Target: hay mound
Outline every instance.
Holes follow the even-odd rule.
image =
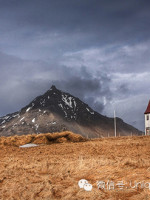
[[[5,146],[9,145],[10,146],[18,146],[30,143],[39,144],[47,144],[58,143],[75,142],[82,142],[87,141],[87,139],[78,134],[73,133],[68,131],[59,133],[54,133],[38,134],[28,135],[16,136],[18,135],[7,137],[0,137],[0,145]]]

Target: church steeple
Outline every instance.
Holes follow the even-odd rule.
[[[146,110],[144,114],[150,114],[150,100]]]

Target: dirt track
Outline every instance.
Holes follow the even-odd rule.
[[[146,183],[150,182],[150,136],[144,136],[142,137],[131,137],[109,138],[76,143],[62,139],[58,142],[64,142],[60,143],[46,144],[31,148],[20,148],[15,144],[14,146],[14,139],[6,139],[3,143],[4,137],[0,141],[0,199],[5,200],[9,199],[22,200],[42,200],[40,199],[49,200],[61,199],[68,200],[78,200],[82,199],[97,200],[103,199],[116,200],[146,200],[150,199],[150,190],[146,184],[144,189],[140,187],[132,189],[128,183],[132,180],[132,186],[134,185],[134,181]],[[83,178],[86,179],[93,187],[92,191],[88,192],[78,187],[78,181]],[[102,189],[98,189],[97,182],[101,180],[106,183],[110,181],[114,182],[115,188],[110,190],[108,188]],[[121,189],[115,185],[119,183],[118,181],[122,181],[127,184]],[[23,136],[20,143],[23,144]]]

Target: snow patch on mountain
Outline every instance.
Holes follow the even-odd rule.
[[[43,106],[44,108],[46,100],[45,99],[41,99],[40,102],[41,106]]]
[[[30,112],[28,111],[33,107],[29,107],[26,111],[26,112]]]
[[[90,111],[89,108],[86,108],[86,110],[92,114],[94,114],[94,112]]]
[[[39,125],[37,124],[35,124],[36,130],[37,131],[39,127]]]
[[[72,101],[73,97],[69,97],[66,95],[62,95],[62,99],[66,105],[68,105],[71,109],[72,107]]]
[[[34,119],[33,117],[32,122],[35,123],[35,118]]]
[[[24,117],[19,120],[21,121],[26,117]]]
[[[9,114],[3,117],[0,117],[0,126],[6,123],[15,118],[20,116],[18,112],[10,114]]]

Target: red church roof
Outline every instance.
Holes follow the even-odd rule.
[[[144,114],[149,114],[150,112],[150,100],[146,110]]]

